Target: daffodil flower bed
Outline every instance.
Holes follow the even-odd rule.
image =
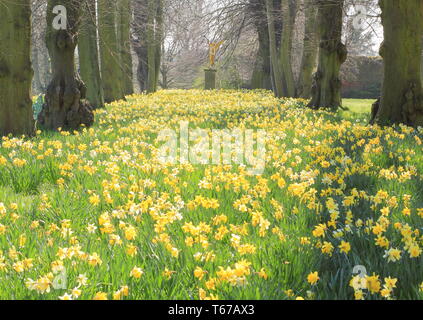
[[[267,91],[185,91],[169,90],[150,95],[135,95],[96,111],[96,126],[76,132],[40,132],[32,139],[3,137],[0,147],[0,299],[341,299],[423,299],[422,247],[423,243],[423,131],[406,127],[386,128],[368,126],[364,121],[347,120],[326,111],[317,112],[306,109],[302,100],[278,100]],[[238,128],[266,130],[266,167],[261,175],[250,175],[243,165],[222,165],[164,164],[157,160],[159,132],[167,128],[178,128],[180,121],[189,121],[190,126],[209,130]]]

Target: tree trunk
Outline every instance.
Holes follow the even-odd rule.
[[[263,39],[263,35],[260,31],[259,36],[259,48],[256,59],[252,76],[251,83],[251,89],[265,89],[272,90],[271,72],[270,61],[269,56],[270,58],[270,53],[268,37],[268,29],[265,30],[267,37]]]
[[[137,72],[137,77],[141,91],[145,91],[148,93],[154,93],[157,89],[160,71],[164,28],[163,23],[163,0],[134,0],[135,21],[136,21],[134,28],[137,39],[134,42],[134,47],[138,57],[139,64]]]
[[[147,93],[152,93],[156,91],[156,54],[157,52],[155,46],[155,18],[157,9],[156,4],[156,0],[148,0],[148,6],[147,37],[147,58],[148,64]]]
[[[374,112],[372,122],[374,121],[381,125],[388,125],[401,123],[412,126],[423,126],[423,97],[421,77],[421,53],[422,47],[421,40],[421,36],[423,29],[423,4],[421,0],[409,0],[405,1],[389,0],[380,0],[380,4],[382,11],[382,23],[384,27],[384,41],[381,47],[380,53],[384,60],[384,79],[383,83],[382,94],[378,108]]]
[[[95,1],[88,1],[83,4],[83,16],[78,46],[81,77],[87,87],[87,99],[94,108],[100,108],[104,107],[104,95],[100,73],[97,31],[97,21]]]
[[[168,70],[167,66],[163,65],[162,67],[161,65],[160,71],[161,77],[162,79],[160,84],[163,89],[168,89],[169,87],[169,83],[168,76],[169,68]]]
[[[31,55],[32,67],[34,71],[33,85],[32,88],[33,88],[32,95],[37,95],[45,92],[48,81],[43,80],[47,77],[44,76],[45,71],[45,67],[44,62],[46,60],[45,55],[48,59],[48,53],[45,47],[45,43],[40,39],[45,39],[45,10],[42,10],[40,1],[31,1],[31,10],[32,14],[31,21],[31,47],[32,51]]]
[[[101,74],[103,86],[105,103],[109,103],[116,100],[125,99],[122,80],[122,68],[120,64],[121,61],[116,30],[116,12],[117,8],[115,0],[98,0],[99,29],[100,45],[101,67]]]
[[[308,0],[305,4],[305,18],[304,43],[302,59],[301,63],[299,79],[297,89],[297,95],[301,98],[309,99],[311,96],[311,90],[313,71],[314,73],[317,66],[318,44],[317,19],[317,12],[316,7],[314,4],[314,0]]]
[[[251,89],[266,89],[271,90],[272,88],[271,74],[270,59],[269,35],[266,12],[266,6],[264,0],[250,0],[250,14],[252,14],[254,23],[258,37],[259,46],[252,76],[251,83]]]
[[[131,49],[130,34],[131,12],[131,0],[119,0],[118,14],[119,16],[118,30],[119,36],[119,46],[120,50],[121,62],[123,70],[123,88],[125,95],[130,95],[134,93],[133,82],[132,60]]]
[[[312,94],[312,98],[309,107],[314,109],[325,108],[329,108],[334,112],[342,105],[341,92],[341,81],[339,77],[340,69],[341,65],[346,61],[347,55],[346,46],[341,42],[343,15],[343,8],[344,0],[316,0],[318,8],[318,18],[320,38],[320,45],[318,67],[317,72],[313,75]]]
[[[31,53],[30,47],[31,39],[31,8],[29,0],[16,0],[1,4],[0,17],[0,122],[0,136],[11,134],[18,135],[23,134],[28,136],[34,134],[34,122],[32,108],[32,102],[30,94],[33,74],[30,57]]]
[[[57,5],[62,5],[60,0],[48,0],[46,44],[51,58],[52,65],[53,77],[47,89],[46,97],[46,101],[41,112],[38,117],[39,123],[47,129],[56,130],[60,128],[68,130],[74,130],[78,129],[83,125],[88,127],[92,125],[94,121],[94,116],[88,101],[84,100],[86,92],[86,88],[75,68],[75,49],[78,39],[78,31],[81,15],[81,7],[79,1],[75,0],[69,0],[66,5],[67,11],[67,30],[57,30],[53,28],[53,20],[55,16],[52,9]]]
[[[273,0],[266,0],[266,7],[269,37],[270,57],[272,73],[273,73],[273,82],[275,95],[278,97],[283,97],[284,93],[283,81],[283,77],[282,72],[280,66],[276,38],[276,32],[274,15],[274,11]]]
[[[421,80],[423,86],[423,37],[422,35],[421,43],[422,47],[421,56]]]
[[[160,70],[162,54],[162,48],[164,28],[163,23],[163,15],[164,11],[163,4],[163,0],[157,0],[156,26],[155,39],[154,44],[156,52],[155,65],[155,82],[154,91],[157,91],[157,87],[159,79]]]
[[[145,92],[147,90],[148,68],[148,56],[147,33],[148,14],[147,11],[148,5],[147,0],[134,0],[134,19],[135,23],[134,26],[136,38],[133,43],[136,54],[137,54],[138,60],[137,78],[141,92]]]
[[[286,93],[284,94],[288,97],[294,97],[296,93],[295,82],[293,73],[291,60],[292,48],[292,41],[295,22],[296,16],[296,7],[295,0],[282,0],[281,6],[282,16],[282,28],[281,39],[280,58],[282,73],[286,88]]]

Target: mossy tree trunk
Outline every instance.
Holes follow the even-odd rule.
[[[141,92],[145,92],[147,90],[148,68],[148,53],[147,32],[148,14],[147,10],[148,6],[148,0],[133,0],[134,10],[134,20],[135,22],[134,27],[136,38],[133,43],[136,54],[137,54],[138,60],[137,78],[138,82]]]
[[[80,29],[78,46],[80,70],[81,77],[87,87],[87,99],[94,108],[100,108],[104,107],[104,93],[100,74],[99,55],[98,47],[97,26],[96,4],[95,1],[87,1],[83,3],[83,15],[81,27]]]
[[[275,20],[274,13],[275,13],[273,0],[266,0],[266,9],[268,26],[270,55],[271,66],[273,78],[274,92],[277,97],[283,97],[286,91],[286,87],[284,87],[283,75],[282,72],[278,53],[278,49],[276,33]]]
[[[422,46],[421,57],[421,76],[422,86],[423,84],[423,35],[421,41]]]
[[[31,9],[29,0],[15,0],[1,4],[0,15],[0,136],[11,134],[18,135],[18,134],[31,135],[34,133],[34,122],[32,109],[31,90],[31,86],[33,74],[30,57],[31,53],[30,47],[31,39]]]
[[[271,74],[270,59],[270,53],[268,37],[268,31],[266,28],[265,33],[259,31],[259,47],[255,63],[251,81],[251,89],[266,89],[271,90],[272,88]]]
[[[280,60],[283,77],[285,83],[286,89],[285,95],[288,97],[294,97],[296,94],[296,87],[293,73],[291,60],[292,48],[292,44],[293,34],[296,16],[296,0],[282,0],[281,6],[282,22],[281,42],[280,55]]]
[[[423,29],[423,2],[420,0],[409,0],[405,1],[389,0],[380,0],[380,4],[382,11],[382,22],[384,29],[384,41],[380,49],[380,53],[384,60],[384,78],[380,103],[375,105],[372,122],[375,122],[381,125],[388,125],[401,123],[413,126],[423,126],[423,97],[421,77],[421,52],[422,48],[421,37]]]
[[[104,94],[104,99],[106,103],[109,103],[116,100],[125,99],[123,84],[123,73],[117,35],[116,25],[117,11],[117,4],[115,0],[98,0],[99,29],[100,45],[101,68],[101,72]]]
[[[75,50],[78,40],[78,31],[81,15],[81,9],[80,2],[76,0],[70,0],[66,3],[67,15],[67,26],[66,30],[56,30],[53,26],[53,20],[56,16],[53,12],[54,7],[63,3],[61,0],[48,0],[46,44],[51,58],[53,77],[47,89],[45,100],[46,101],[41,112],[38,117],[39,123],[47,129],[56,130],[60,128],[68,130],[74,130],[79,129],[81,125],[90,126],[94,123],[94,116],[91,107],[88,102],[84,100],[86,93],[86,88],[75,67]]]
[[[118,21],[119,47],[120,51],[121,63],[123,70],[123,88],[125,95],[130,95],[134,93],[133,82],[132,59],[131,51],[130,32],[130,26],[132,13],[131,4],[131,0],[119,0],[118,5]]]
[[[343,11],[344,0],[315,0],[318,7],[318,20],[320,39],[318,65],[317,72],[313,75],[312,90],[312,98],[308,106],[314,109],[327,108],[335,111],[342,106],[341,91],[341,81],[339,77],[341,65],[346,61],[347,55],[346,47],[341,40],[342,33]]]
[[[318,45],[317,18],[317,8],[315,5],[314,0],[305,0],[305,24],[303,45],[303,51],[297,88],[297,93],[298,97],[308,99],[311,97],[312,76],[317,66]]]
[[[265,0],[268,28],[268,44],[269,48],[272,83],[274,90],[276,96],[281,97],[283,96],[292,97],[296,96],[296,89],[291,60],[292,48],[292,43],[296,14],[296,2],[293,0]]]
[[[250,0],[250,9],[249,11],[252,16],[258,37],[259,47],[251,80],[251,89],[265,89],[272,90],[271,72],[270,59],[269,36],[268,26],[267,21],[265,0]]]

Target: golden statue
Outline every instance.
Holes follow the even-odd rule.
[[[215,58],[218,51],[220,47],[223,43],[225,41],[221,41],[216,43],[212,42],[209,42],[209,52],[210,64],[210,68],[214,67],[215,63]]]

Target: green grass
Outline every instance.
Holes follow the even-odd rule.
[[[349,109],[350,111],[351,112],[361,114],[368,114],[370,113],[372,104],[377,100],[374,99],[343,99],[343,106]]]
[[[377,100],[365,99],[343,99],[343,107],[348,109],[340,112],[341,116],[347,119],[352,120],[369,121],[372,104]]]

